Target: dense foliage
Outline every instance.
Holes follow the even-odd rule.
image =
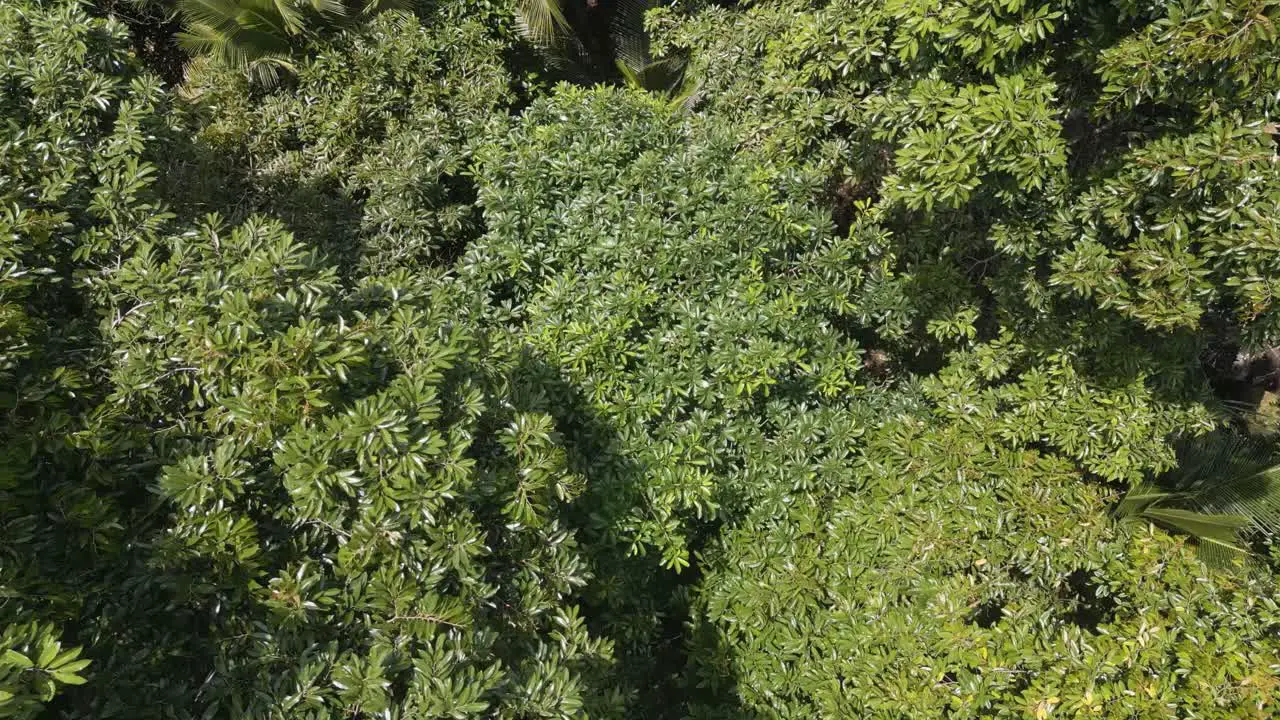
[[[3,1],[0,23],[0,717],[137,718],[818,718],[1275,717],[1280,680],[1280,615],[1275,582],[1280,469],[1274,437],[1280,387],[1280,4],[1271,0],[767,0],[670,2],[431,0],[414,3]],[[177,74],[156,43],[191,51]]]
[[[79,623],[102,586],[85,579],[104,580],[135,529],[143,509],[133,507],[134,487],[104,467],[111,461],[98,455],[129,455],[128,447],[99,443],[92,432],[104,393],[108,352],[100,340],[98,305],[106,280],[125,254],[162,229],[168,217],[154,196],[153,139],[165,132],[163,87],[153,78],[133,73],[122,24],[92,17],[70,3],[43,8],[6,4],[0,8],[0,40],[5,48],[2,88],[6,130],[0,153],[3,243],[0,247],[0,405],[0,521],[4,540],[0,580],[0,621],[6,625],[0,640],[0,710],[18,717],[31,716],[63,686],[82,684],[87,661],[58,646],[62,623]],[[86,625],[83,638],[92,638],[95,631]]]

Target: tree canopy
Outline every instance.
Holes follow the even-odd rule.
[[[1280,3],[1273,0],[674,0],[423,0],[413,3],[2,0],[0,21],[0,718],[381,718],[1268,718],[1280,713],[1280,614],[1275,536],[1280,498]]]

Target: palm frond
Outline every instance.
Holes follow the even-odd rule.
[[[301,9],[290,0],[267,0],[263,3],[259,0],[242,0],[246,12],[253,16],[270,17],[272,23],[281,26],[288,35],[300,35],[305,29],[305,20]]]
[[[1215,540],[1226,543],[1234,543],[1238,532],[1249,524],[1248,518],[1232,515],[1206,513],[1176,508],[1149,508],[1143,511],[1144,516],[1166,526],[1177,529],[1192,535],[1201,540]]]
[[[1184,491],[1207,484],[1221,486],[1229,476],[1242,476],[1256,472],[1274,463],[1274,452],[1269,444],[1236,433],[1221,431],[1199,437],[1179,439],[1175,444],[1178,460],[1178,466],[1161,478],[1161,485]]]
[[[250,63],[247,69],[247,74],[251,79],[262,87],[271,88],[277,86],[283,74],[296,72],[296,68],[287,58],[279,57],[264,57]]]
[[[702,80],[687,78],[685,84],[685,88],[674,100],[682,113],[691,113],[698,104],[704,97]]]
[[[1127,493],[1116,510],[1117,515],[1123,517],[1129,517],[1137,515],[1153,504],[1171,497],[1173,493],[1145,483],[1134,487]]]
[[[236,41],[258,49],[264,53],[287,49],[289,45],[288,40],[289,35],[297,34],[302,26],[301,16],[285,16],[277,14],[269,6],[262,6],[256,3],[242,8],[237,18],[238,25]]]
[[[1275,450],[1267,444],[1235,433],[1221,432],[1197,438],[1185,438],[1178,443],[1179,467],[1154,481],[1132,487],[1115,511],[1122,517],[1141,517],[1172,530],[1189,534],[1196,539],[1201,558],[1208,564],[1221,567],[1250,563],[1253,559],[1244,541],[1247,532],[1280,534],[1280,464],[1276,464]]]
[[[1227,542],[1212,538],[1198,538],[1196,547],[1197,551],[1197,556],[1206,566],[1219,569],[1235,569],[1249,571],[1255,571],[1260,569],[1256,558],[1245,548],[1234,542]]]
[[[1205,500],[1205,505],[1246,517],[1255,529],[1272,534],[1280,534],[1280,464],[1262,469],[1219,486],[1215,495]]]
[[[689,112],[699,99],[700,83],[687,76],[688,59],[680,54],[651,62],[639,67],[633,67],[620,58],[615,62],[625,82],[628,86],[664,96],[668,99],[673,107],[682,112]]]
[[[186,22],[186,29],[177,35],[178,43],[190,53],[210,56],[221,63],[241,70],[260,85],[273,86],[278,82],[282,73],[292,69],[289,59],[291,48],[290,37],[305,31],[305,20],[301,11],[286,0],[178,0],[178,10]]]
[[[189,28],[198,25],[202,26],[210,30],[226,32],[232,30],[238,25],[237,18],[241,9],[239,4],[233,0],[178,0],[177,7],[179,12],[187,22]]]
[[[646,13],[655,4],[650,0],[616,0],[612,3],[609,30],[614,50],[615,58],[633,68],[641,68],[652,63],[652,58],[650,52],[649,39],[644,20]]]
[[[312,11],[322,16],[339,17],[345,17],[348,12],[346,4],[341,0],[307,0],[306,4]]]
[[[407,0],[361,0],[359,15],[369,17],[386,12],[396,11],[401,12],[407,17],[410,15],[411,3]]]
[[[571,35],[573,31],[562,5],[563,0],[520,0],[517,6],[517,18],[519,31],[534,44],[548,48],[558,47],[563,38]]]

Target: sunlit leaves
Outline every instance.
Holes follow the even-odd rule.
[[[783,502],[782,494],[820,459],[796,457],[798,469],[783,459],[825,431],[804,426],[803,418],[826,404],[840,409],[858,389],[859,344],[841,335],[827,316],[831,285],[819,280],[820,271],[841,287],[853,285],[853,267],[815,262],[828,248],[818,219],[799,202],[809,177],[758,165],[737,153],[723,129],[697,131],[683,126],[657,102],[635,93],[564,90],[555,100],[534,106],[510,143],[485,150],[481,192],[491,231],[463,260],[465,280],[483,292],[502,287],[521,309],[520,337],[584,384],[594,409],[622,433],[628,451],[645,473],[638,483],[645,501],[610,530],[639,554],[654,546],[668,568],[688,566],[690,533],[697,524],[738,515],[756,499]],[[524,505],[518,498],[505,507],[514,514]]]

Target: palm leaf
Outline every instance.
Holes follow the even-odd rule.
[[[548,48],[558,47],[564,38],[572,34],[572,28],[562,6],[563,0],[520,0],[517,6],[518,29],[528,39],[535,44]]]
[[[1142,512],[1144,516],[1169,527],[1175,528],[1192,535],[1201,540],[1215,540],[1226,543],[1234,543],[1240,530],[1249,525],[1249,519],[1241,516],[1207,513],[1175,508],[1149,508]]]
[[[178,9],[190,28],[197,25],[203,26],[212,31],[230,32],[236,27],[240,6],[235,0],[179,0],[177,4]]]
[[[1199,538],[1196,545],[1198,558],[1207,566],[1220,569],[1234,568],[1249,571],[1260,571],[1261,567],[1252,553],[1247,549],[1234,542],[1227,542],[1212,538]]]
[[[281,26],[288,35],[300,35],[305,29],[305,21],[301,10],[289,0],[266,0],[266,2],[258,2],[254,0],[241,0],[249,17],[255,17],[270,18],[270,24]]]
[[[270,56],[258,59],[250,63],[247,69],[247,73],[251,79],[263,87],[270,88],[278,84],[282,75],[286,73],[292,73],[296,71],[294,65],[286,58]]]
[[[301,27],[300,16],[281,16],[264,7],[243,7],[237,18],[238,27],[235,40],[265,53],[289,48],[288,35],[296,34],[296,29]]]
[[[191,53],[209,55],[224,64],[241,70],[260,85],[273,86],[278,82],[282,73],[293,69],[289,59],[291,48],[290,37],[305,31],[305,21],[302,12],[286,0],[178,0],[178,9],[186,22],[186,29],[176,36],[180,45]]]
[[[391,11],[406,11],[404,15],[408,16],[408,10],[410,10],[410,4],[409,0],[362,0],[360,15],[368,17]]]
[[[654,4],[649,0],[615,0],[611,8],[612,12],[609,25],[609,31],[614,49],[615,59],[625,63],[632,68],[643,68],[652,62],[650,51],[648,34],[645,28],[644,19],[647,12]]]
[[[690,108],[697,99],[698,84],[686,79],[687,57],[679,55],[653,60],[645,24],[646,13],[656,4],[651,0],[602,0],[590,4],[585,0],[520,0],[517,4],[518,27],[523,36],[546,52],[549,62],[572,79],[583,81],[600,81],[619,76],[627,85],[664,95],[680,108]]]
[[[1175,531],[1186,533],[1196,538],[1201,559],[1210,565],[1222,567],[1252,562],[1252,557],[1244,542],[1246,532],[1259,532],[1271,535],[1280,534],[1280,465],[1275,464],[1274,450],[1269,445],[1234,433],[1221,432],[1198,438],[1187,438],[1178,442],[1179,466],[1154,482],[1138,484],[1127,493],[1115,511],[1122,517],[1141,517]]]
[[[687,112],[696,100],[695,96],[700,85],[686,77],[687,58],[683,56],[673,56],[648,63],[639,67],[633,67],[620,58],[616,62],[619,71],[628,86],[665,96],[675,106]]]
[[[343,0],[307,0],[307,5],[316,13],[324,16],[343,17],[347,16],[347,7]]]
[[[1173,493],[1161,489],[1149,484],[1142,484],[1131,489],[1125,496],[1116,510],[1117,515],[1124,517],[1134,516],[1145,510],[1148,506],[1171,497]]]

